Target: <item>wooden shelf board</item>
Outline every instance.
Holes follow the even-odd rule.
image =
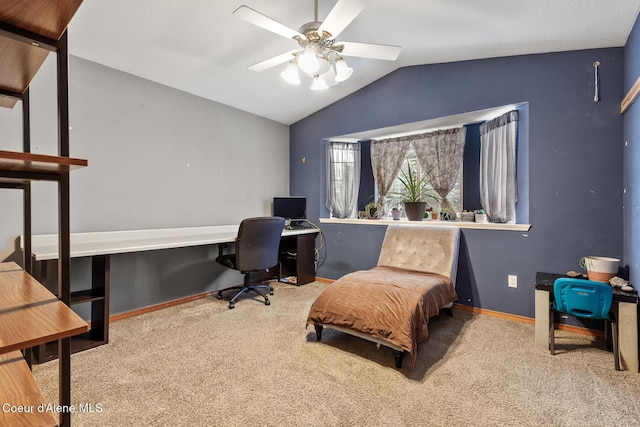
[[[79,291],[75,291],[71,293],[71,304],[77,304],[105,299],[105,288],[97,288],[95,289],[90,289]]]
[[[72,354],[107,344],[105,340],[96,336],[102,332],[97,330],[91,330],[87,332],[71,338],[71,352]],[[38,364],[47,362],[58,358],[58,341],[54,341],[34,348],[34,363]]]
[[[83,0],[0,0],[0,22],[10,25],[14,27],[51,40],[59,40],[81,4]],[[0,88],[16,93],[22,94],[29,86],[33,78],[41,67],[49,52],[37,46],[7,37],[0,37]],[[13,108],[17,100],[1,96],[0,107]]]
[[[64,32],[72,18],[81,4],[83,0],[0,0],[0,21],[8,23],[16,27],[53,39],[58,40]]]
[[[17,271],[15,270],[21,271],[22,269],[18,264],[12,261],[8,262],[4,262],[0,263],[0,272],[13,271]]]
[[[88,331],[88,324],[32,277],[22,270],[0,271],[0,326],[0,353],[31,347],[51,341],[73,336]]]
[[[47,404],[32,376],[29,368],[20,351],[14,351],[4,354],[0,354],[0,377],[4,383],[0,390],[0,402],[13,406],[21,406],[32,410],[28,412],[22,412],[0,411],[0,425],[7,426],[56,426],[57,422],[51,412],[40,412],[36,409],[42,404]]]
[[[24,189],[28,183],[29,183],[33,180],[17,178],[12,178],[0,177],[0,189],[4,188],[5,189]]]
[[[0,170],[52,174],[62,174],[81,167],[86,167],[88,163],[87,160],[67,157],[45,155],[30,153],[6,151],[0,150]]]
[[[16,104],[17,103],[17,99],[12,98],[5,96],[0,96],[0,107],[12,109]]]
[[[0,88],[13,92],[22,94],[27,88],[47,57],[49,51],[11,39],[4,38],[0,38],[0,69],[3,71],[0,75]],[[9,100],[9,98],[3,97],[5,99]],[[15,106],[15,99],[13,103]]]

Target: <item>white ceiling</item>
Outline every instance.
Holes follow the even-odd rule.
[[[339,36],[337,40],[397,45],[403,46],[399,58],[393,62],[369,59],[346,58],[354,70],[353,76],[345,82],[321,92],[309,90],[310,79],[297,86],[288,85],[279,75],[285,64],[259,73],[249,70],[247,66],[296,48],[296,43],[240,20],[231,13],[244,4],[296,30],[303,24],[313,20],[314,0],[85,0],[69,26],[69,50],[73,55],[286,124],[295,122],[365,86],[400,67],[474,59],[571,50],[624,46],[640,7],[640,0],[373,0]],[[319,0],[319,20],[323,20],[337,0]]]

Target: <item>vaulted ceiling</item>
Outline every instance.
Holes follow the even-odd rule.
[[[398,59],[392,62],[370,59],[346,58],[355,72],[350,79],[325,91],[310,91],[310,79],[297,86],[289,85],[280,76],[285,64],[261,72],[249,71],[248,66],[296,48],[296,43],[237,18],[232,14],[242,3],[295,30],[314,18],[314,0],[85,0],[69,26],[69,50],[73,55],[286,124],[295,122],[365,86],[400,67],[486,58],[595,48],[624,46],[640,9],[640,0],[540,0],[532,1],[486,0],[371,0],[367,6],[339,36],[338,40],[403,46]],[[336,0],[318,0],[318,18],[321,22],[336,4]]]

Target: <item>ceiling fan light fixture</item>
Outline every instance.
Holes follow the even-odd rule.
[[[339,82],[336,79],[336,74],[333,66],[330,66],[328,70],[323,76],[325,81],[329,87],[337,86]]]
[[[367,5],[370,0],[337,0],[323,22],[318,19],[318,0],[314,0],[314,20],[304,24],[296,31],[246,6],[239,7],[233,14],[242,20],[297,42],[298,48],[250,66],[249,70],[262,71],[277,65],[288,63],[286,69],[280,73],[282,78],[291,84],[299,85],[301,73],[313,79],[312,90],[326,89],[350,78],[354,71],[343,58],[343,56],[395,61],[400,53],[401,47],[388,45],[342,41],[335,40],[339,35]]]
[[[298,60],[298,64],[300,68],[303,71],[308,74],[313,75],[318,71],[321,65],[320,58],[319,59],[315,48],[309,47],[304,49],[303,53],[299,55]]]
[[[318,58],[319,66],[317,70],[313,75],[313,76],[318,75],[324,75],[332,68],[332,64],[330,60],[325,56],[319,56]]]
[[[324,90],[329,88],[323,76],[316,75],[315,77],[314,75],[314,79],[313,83],[310,88],[312,90]]]
[[[300,85],[300,80],[299,73],[297,64],[296,64],[295,60],[289,62],[286,69],[281,73],[281,77],[287,82],[294,85]]]
[[[338,82],[342,82],[348,79],[353,73],[353,68],[349,67],[345,60],[340,57],[334,62],[335,68],[335,73],[336,75],[335,80]]]

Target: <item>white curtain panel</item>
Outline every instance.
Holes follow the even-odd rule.
[[[328,142],[327,147],[327,171],[326,200],[325,205],[329,210],[332,217],[341,218],[346,218],[355,217],[357,212],[357,204],[360,180],[361,162],[361,152],[359,143]]]
[[[447,196],[455,185],[457,176],[460,172],[463,159],[466,136],[466,127],[458,127],[447,129],[439,130],[422,134],[420,139],[413,140],[413,145],[417,158],[431,185],[441,198],[441,207],[444,209],[452,207],[447,199]]]
[[[480,196],[481,204],[491,222],[504,223],[515,223],[515,209],[517,201],[516,166],[516,154],[518,123],[518,111],[514,110],[506,113],[480,126],[481,145],[480,162]]]

